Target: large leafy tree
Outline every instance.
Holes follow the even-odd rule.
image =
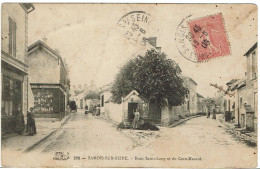
[[[177,63],[171,59],[167,59],[165,53],[160,53],[152,49],[146,52],[145,56],[139,56],[136,58],[131,60],[123,66],[119,72],[116,77],[112,88],[113,100],[118,103],[121,103],[121,98],[126,96],[128,93],[134,89],[138,91],[140,95],[145,101],[149,103],[151,102],[156,103],[161,106],[166,104],[166,99],[168,99],[170,105],[176,106],[183,104],[188,91],[183,85],[183,81],[180,76],[181,70]]]

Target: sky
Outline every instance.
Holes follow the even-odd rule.
[[[157,37],[157,46],[162,47],[162,52],[166,53],[167,57],[176,61],[182,69],[182,73],[190,77],[197,82],[197,92],[201,94],[205,97],[214,95],[217,90],[209,84],[216,83],[220,86],[224,87],[227,82],[234,78],[244,78],[246,70],[246,57],[244,55],[257,41],[257,6],[249,4],[203,4],[198,5],[192,4],[93,4],[35,4],[35,10],[29,14],[28,30],[29,38],[29,45],[43,38],[47,38],[47,45],[54,49],[58,49],[63,59],[68,63],[71,85],[78,84],[89,84],[92,79],[98,87],[109,83],[113,81],[121,66],[125,64],[128,60],[137,56],[144,54],[146,50],[150,48],[149,45],[143,46],[139,44],[135,45],[131,44],[124,36],[127,30],[121,27],[116,23],[128,13],[134,11],[141,11],[146,13],[151,19],[149,25],[144,23],[139,25],[145,29],[147,37]],[[196,63],[190,61],[183,57],[176,46],[175,36],[178,26],[184,18],[190,15],[195,19],[210,16],[218,13],[222,13],[225,27],[231,51],[231,55],[209,60],[208,62]]]

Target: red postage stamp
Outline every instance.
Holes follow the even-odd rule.
[[[230,55],[230,48],[227,35],[225,30],[224,21],[221,13],[214,15],[194,20],[191,20],[188,24],[190,31],[190,36],[192,37],[192,41],[195,52],[197,56],[198,62],[202,62],[212,58],[215,58],[223,56]]]

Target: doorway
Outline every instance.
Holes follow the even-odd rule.
[[[134,117],[134,113],[137,109],[138,105],[138,103],[128,103],[128,119],[131,121],[133,121]]]

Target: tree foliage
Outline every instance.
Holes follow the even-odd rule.
[[[211,109],[209,108],[213,105],[215,105],[215,103],[216,103],[214,99],[212,98],[206,97],[208,98],[204,98],[203,101],[203,105],[204,103],[209,111]]]
[[[130,92],[134,89],[138,91],[143,99],[147,102],[155,102],[161,105],[167,104],[166,103],[165,99],[168,99],[170,105],[180,105],[184,103],[185,97],[188,92],[187,88],[184,87],[182,78],[180,76],[181,70],[177,63],[171,59],[167,59],[165,53],[160,53],[152,49],[146,52],[145,56],[140,56],[140,55],[136,58],[131,60],[124,65],[119,72],[116,77],[112,88],[113,100],[118,103],[121,103],[121,98],[126,96]]]
[[[100,95],[99,97],[99,92],[90,90],[86,95],[84,98],[85,100],[90,99],[99,99]]]

